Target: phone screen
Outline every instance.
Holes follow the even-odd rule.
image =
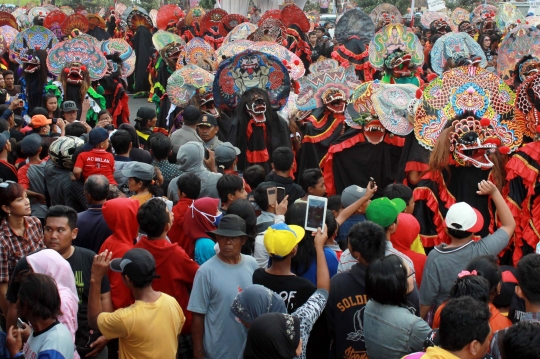
[[[285,188],[281,187],[277,187],[277,203],[281,203],[285,197]]]
[[[268,203],[269,205],[273,205],[276,204],[277,198],[277,191],[276,187],[272,187],[267,189]]]
[[[308,200],[307,214],[306,225],[306,229],[315,230],[319,228],[323,229],[325,222],[325,216],[327,201],[323,198],[319,199],[311,197],[309,197]]]

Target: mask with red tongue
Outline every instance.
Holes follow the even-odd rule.
[[[329,110],[335,114],[343,114],[345,110],[346,104],[346,97],[344,92],[338,89],[332,88],[323,93],[322,98],[324,104],[327,108]]]
[[[202,95],[200,101],[200,109],[201,113],[211,115],[215,117],[219,117],[219,114],[215,106],[213,94],[211,91]]]
[[[397,50],[389,55],[385,62],[386,67],[391,71],[393,77],[398,78],[411,76],[413,72],[413,69],[411,69],[411,58],[412,60],[411,54]]]
[[[76,85],[80,85],[84,80],[86,70],[87,72],[86,66],[82,65],[83,64],[76,62],[74,62],[64,68],[64,72],[67,76],[66,77],[67,83]]]
[[[266,104],[264,99],[260,96],[256,94],[248,104],[246,104],[246,109],[252,119],[253,119],[257,122],[265,122],[266,120],[265,114],[266,112]]]

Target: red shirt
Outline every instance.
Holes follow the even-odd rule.
[[[154,290],[163,292],[175,298],[184,312],[186,319],[181,334],[187,334],[191,333],[191,328],[192,314],[187,309],[189,298],[189,294],[192,288],[195,275],[199,267],[197,263],[193,261],[179,245],[171,243],[165,239],[149,240],[145,235],[135,246],[135,248],[143,248],[150,252],[155,259],[156,263],[156,274],[161,277],[154,279],[152,285]]]
[[[114,178],[114,158],[112,154],[103,149],[92,149],[91,151],[79,153],[74,167],[81,168],[83,178],[85,179],[92,175],[100,174],[105,176],[111,184],[117,184]]]

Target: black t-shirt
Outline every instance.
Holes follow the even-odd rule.
[[[284,300],[289,314],[293,313],[302,305],[307,302],[310,296],[316,291],[316,287],[307,279],[293,275],[289,276],[280,276],[267,273],[263,268],[258,268],[253,274],[253,284],[257,284],[262,285],[280,295]]]
[[[18,178],[15,167],[7,162],[5,161],[0,161],[0,182],[11,181],[18,182]]]

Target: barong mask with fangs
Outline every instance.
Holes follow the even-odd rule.
[[[412,57],[410,53],[405,52],[398,50],[388,55],[388,56],[384,63],[387,70],[393,77],[397,78],[404,77],[408,77],[412,75],[415,69],[411,62]]]
[[[38,56],[34,56],[32,53],[28,53],[30,54],[21,55],[20,59],[23,64],[24,72],[29,73],[34,73],[38,70],[40,69],[41,63],[40,59]],[[39,47],[35,49],[39,51]]]
[[[491,35],[495,34],[497,31],[495,20],[494,21],[495,14],[489,13],[482,15],[482,20],[483,18],[481,29],[482,34],[486,34]]]
[[[535,75],[540,72],[540,61],[536,58],[532,58],[519,65],[519,75],[520,79],[523,83],[526,79]]]
[[[333,88],[330,88],[324,92],[322,96],[322,100],[327,109],[336,114],[343,114],[345,110],[346,104],[346,97],[345,93],[341,90]]]
[[[482,126],[481,122],[490,120],[484,119],[480,121],[471,116],[464,119],[453,121],[452,125],[453,129],[450,135],[450,150],[455,161],[461,166],[472,166],[482,169],[488,169],[493,167],[493,163],[489,158],[489,154],[497,149],[501,145],[501,141],[492,126]]]
[[[200,97],[200,109],[201,113],[214,116],[215,117],[219,117],[219,114],[215,106],[213,93],[211,89],[209,90],[211,91],[204,92]]]
[[[464,32],[468,34],[472,37],[474,38],[474,37],[477,33],[477,28],[467,21],[464,21],[459,25],[458,30],[460,32]]]
[[[431,26],[436,32],[442,35],[443,35],[452,31],[449,25],[445,20],[441,18],[442,19],[434,20]]]
[[[357,128],[356,125],[360,125],[363,130],[364,135],[367,141],[368,142],[374,145],[380,144],[384,139],[386,132],[385,128],[380,121],[377,114],[363,113],[356,118],[351,120],[355,123],[350,127]]]
[[[184,47],[181,43],[173,42],[168,44],[160,51],[162,58],[166,61],[168,65],[172,70],[176,70],[176,64],[181,54]]]
[[[257,94],[255,94],[252,98],[250,102],[246,105],[246,109],[252,119],[256,122],[266,122],[265,112],[266,114],[266,105],[265,101],[263,97]]]
[[[456,52],[452,54],[452,58],[454,62],[454,67],[466,66],[470,66],[479,67],[482,60],[482,57],[478,56],[474,54],[469,54],[462,52]]]
[[[66,76],[67,80],[67,83],[76,85],[80,85],[84,80],[84,72],[87,70],[85,66],[80,63],[76,62],[74,62],[68,67],[64,68],[64,72],[68,75]]]

